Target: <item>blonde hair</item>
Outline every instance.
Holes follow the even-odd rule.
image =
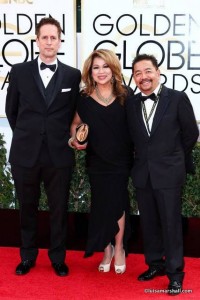
[[[112,72],[113,78],[113,93],[117,98],[122,105],[128,93],[126,88],[122,85],[122,81],[121,66],[119,60],[117,56],[113,51],[106,49],[97,49],[99,50],[94,50],[85,61],[84,64],[82,72],[82,80],[84,84],[83,90],[82,92],[87,95],[91,95],[95,88],[95,83],[92,77],[92,67],[94,59],[94,58],[98,57],[104,60],[108,65]]]

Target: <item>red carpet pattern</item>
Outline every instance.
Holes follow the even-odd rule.
[[[137,276],[146,269],[143,255],[139,254],[129,254],[127,261],[127,271],[122,275],[115,275],[113,265],[109,273],[99,273],[97,269],[99,263],[102,257],[102,253],[95,253],[91,258],[83,258],[83,251],[68,251],[66,262],[69,266],[70,272],[69,276],[65,277],[60,277],[56,276],[52,268],[47,254],[47,250],[43,249],[40,250],[36,265],[27,275],[21,276],[15,275],[15,268],[19,261],[19,248],[0,247],[0,260],[1,264],[0,271],[0,299],[7,300],[18,299],[41,300],[128,300],[137,300],[152,299],[156,300],[171,299],[171,297],[164,292],[168,284],[168,280],[166,276],[156,278],[148,282],[141,282],[137,281]],[[200,258],[185,258],[185,268],[186,274],[183,288],[185,292],[174,297],[177,300],[181,299],[186,300],[200,300]]]

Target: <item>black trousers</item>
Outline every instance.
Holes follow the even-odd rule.
[[[183,269],[184,266],[183,253],[182,218],[181,213],[181,187],[170,189],[166,189],[156,190],[152,188],[150,180],[149,180],[145,189],[136,189],[136,195],[140,216],[143,234],[144,250],[146,264],[150,266],[164,266],[169,279],[182,281],[184,276]]]
[[[19,202],[20,212],[20,216],[21,236],[22,244],[20,250],[21,260],[36,260],[38,253],[38,249],[36,245],[37,223],[38,206],[40,195],[40,185],[43,180],[48,202],[50,213],[50,247],[48,253],[51,262],[59,263],[64,262],[66,254],[66,241],[67,219],[67,204],[69,196],[69,192],[72,169],[67,167],[63,168],[57,168],[50,166],[46,166],[42,164],[38,163],[38,165],[31,168],[27,168],[14,165],[11,166],[12,173]]]

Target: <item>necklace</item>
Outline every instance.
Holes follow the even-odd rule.
[[[111,91],[111,95],[110,93],[109,97],[105,98],[102,96],[97,86],[95,88],[96,94],[98,99],[103,102],[104,102],[107,106],[113,97],[113,93]]]

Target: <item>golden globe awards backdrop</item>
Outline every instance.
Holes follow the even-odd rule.
[[[155,55],[160,65],[162,83],[171,88],[186,92],[191,100],[197,120],[200,120],[200,17],[200,0],[124,0],[120,1],[112,0],[82,0],[82,28],[81,43],[82,63],[94,49],[101,48],[106,48],[114,51],[118,56],[122,65],[124,81],[127,85],[131,85],[134,90],[138,92],[132,79],[131,70],[131,64],[133,59],[137,53],[146,53]]]
[[[69,65],[76,66],[76,2],[73,0],[45,0],[47,1],[39,0],[0,0],[0,45],[1,49],[0,54],[0,117],[5,117],[5,100],[8,83],[9,72],[12,65],[16,63],[28,61],[34,59],[38,54],[38,49],[35,40],[35,27],[42,17],[48,17],[50,16],[55,18],[60,22],[62,30],[62,45],[59,51],[58,56],[59,60]]]

